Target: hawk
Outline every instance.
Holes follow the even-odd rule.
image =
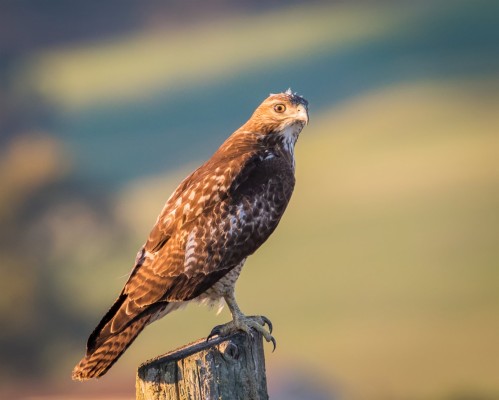
[[[236,303],[234,288],[246,258],[257,250],[275,230],[289,202],[295,183],[295,166],[294,147],[301,130],[308,122],[308,101],[289,89],[283,93],[272,94],[259,105],[249,120],[226,140],[210,159],[181,182],[164,206],[146,242],[137,254],[134,267],[119,296],[89,337],[85,356],[74,369],[72,376],[77,381],[103,376],[147,325],[193,300],[210,303],[215,303],[224,299],[232,315],[232,321],[227,324],[215,327],[210,334],[226,335],[238,329],[250,334],[251,328],[261,332],[267,341],[276,342],[271,335],[272,325],[267,318],[260,316],[245,316]]]

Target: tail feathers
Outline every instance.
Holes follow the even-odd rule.
[[[129,325],[123,330],[115,335],[108,337],[105,341],[95,348],[84,357],[73,370],[72,379],[82,381],[92,378],[98,378],[105,374],[132,343],[138,335],[150,321],[152,316],[149,312],[145,315],[138,318]]]

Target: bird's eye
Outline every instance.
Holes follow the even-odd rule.
[[[282,113],[286,110],[286,106],[283,104],[278,104],[274,106],[274,110],[278,113]]]

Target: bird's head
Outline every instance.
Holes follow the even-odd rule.
[[[307,124],[309,119],[308,114],[308,101],[301,96],[289,89],[282,93],[272,94],[258,106],[248,123],[252,125],[252,130],[256,131],[261,134],[271,134],[290,133],[297,136],[305,125]]]

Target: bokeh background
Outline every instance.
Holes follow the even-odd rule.
[[[236,291],[242,309],[249,314],[265,313],[275,324],[277,352],[267,351],[269,389],[272,400],[321,399],[499,399],[499,3],[495,1],[198,1],[103,0],[82,2],[10,0],[0,2],[0,398],[132,399],[137,364],[206,335],[214,325],[229,320],[229,315],[194,306],[150,325],[104,379],[83,384],[70,382],[71,369],[83,354],[87,336],[119,293],[140,247],[168,196],[182,178],[205,159],[243,122],[269,93],[292,88],[309,99],[311,120],[297,144],[297,185],[293,199],[275,235],[247,262]]]

